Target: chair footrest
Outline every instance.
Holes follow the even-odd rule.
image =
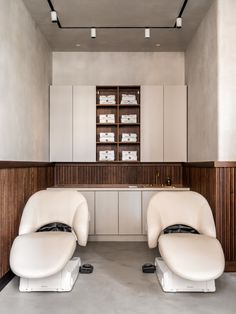
[[[54,275],[48,277],[36,279],[20,278],[20,285],[19,290],[22,292],[45,291],[51,291],[62,292],[71,291],[79,273],[79,269],[81,265],[81,261],[79,257],[75,257],[70,260],[62,270]]]
[[[215,280],[201,281],[194,281],[185,279],[178,276],[170,270],[166,264],[162,259],[158,257],[155,259],[156,273],[163,291],[168,292],[214,292],[216,291],[215,284]]]

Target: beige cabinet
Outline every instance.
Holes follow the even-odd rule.
[[[187,93],[186,86],[164,86],[164,162],[182,162],[187,161]]]
[[[96,191],[95,212],[95,223],[96,221],[95,234],[98,235],[118,235],[118,192],[116,191]]]
[[[96,86],[74,86],[73,89],[73,162],[96,162],[96,107],[95,103],[96,99]]]
[[[151,86],[142,86],[141,89],[141,152],[141,162],[159,162],[163,161],[163,86],[158,86],[155,85]]]
[[[59,161],[71,162],[72,160],[72,104],[72,86],[51,86],[50,89],[50,161],[61,162]]]
[[[143,232],[141,232],[142,226],[142,219],[141,196],[141,192],[137,191],[130,191],[132,192],[126,191],[121,191],[123,192],[119,192],[119,234],[122,235],[139,235]]]
[[[142,232],[143,234],[147,234],[147,210],[149,202],[154,195],[159,192],[153,191],[143,191],[142,194]]]
[[[95,192],[91,191],[79,191],[85,198],[87,200],[89,213],[90,215],[89,229],[89,233],[90,235],[94,235],[95,231],[94,217],[95,215],[94,210],[95,212]]]

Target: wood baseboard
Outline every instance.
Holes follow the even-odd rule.
[[[12,271],[8,271],[1,279],[0,277],[0,291],[4,289],[4,288],[15,276],[13,272]]]
[[[236,272],[236,261],[226,261],[225,266],[225,272]]]

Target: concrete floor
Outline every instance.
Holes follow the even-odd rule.
[[[154,261],[156,250],[149,250],[146,243],[89,243],[87,247],[80,250],[80,256],[83,263],[90,263],[94,265],[95,269],[94,273],[89,275],[80,275],[71,293],[22,293],[18,292],[18,279],[14,278],[5,288],[0,294],[0,313],[3,314],[55,314],[101,314],[133,314],[150,314],[155,313],[162,314],[208,314],[212,313],[217,314],[221,314],[236,313],[236,274],[225,274],[216,282],[217,288],[217,292],[212,294],[196,293],[163,293],[159,285],[155,274],[143,274],[141,271],[141,265],[146,262]]]

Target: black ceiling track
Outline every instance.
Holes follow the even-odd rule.
[[[59,17],[57,17],[57,24],[60,29],[90,29],[93,27],[97,29],[143,29],[147,27],[147,28],[154,29],[177,29],[176,24],[175,22],[174,26],[93,26],[95,25],[89,26],[62,26],[60,22]],[[184,1],[178,16],[177,17],[181,18],[183,14],[189,0],[184,0]],[[56,11],[56,10],[51,0],[47,0],[49,6],[51,11]]]

